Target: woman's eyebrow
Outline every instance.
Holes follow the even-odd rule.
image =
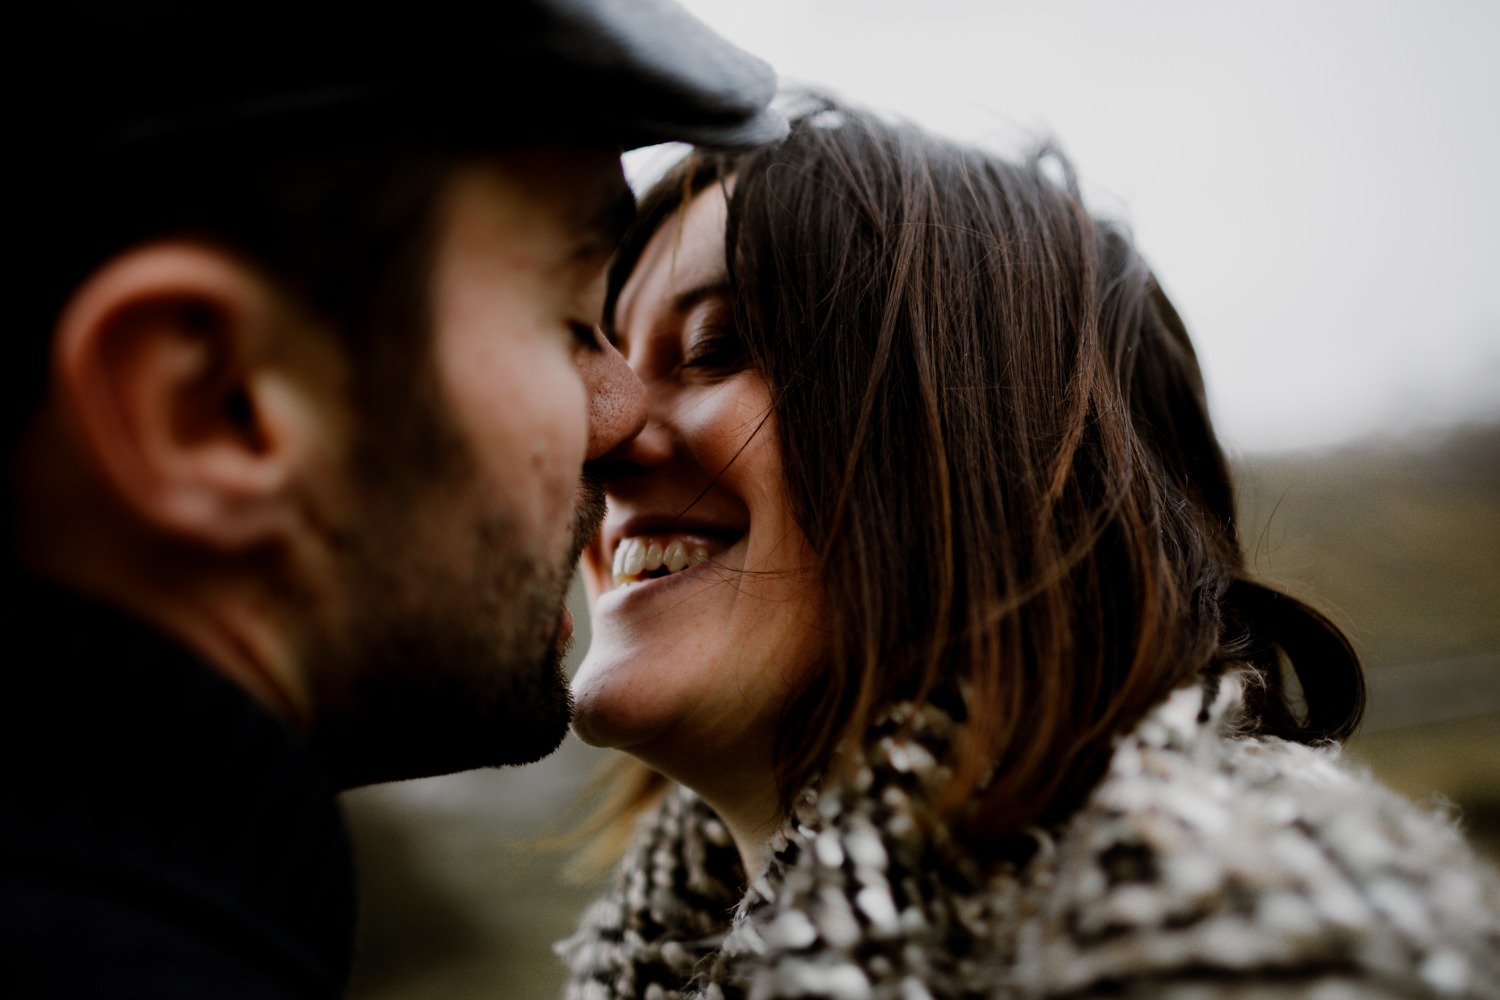
[[[730,292],[729,281],[724,278],[715,278],[697,285],[693,286],[674,295],[670,301],[670,310],[676,315],[683,315],[707,300],[722,297],[727,298]]]

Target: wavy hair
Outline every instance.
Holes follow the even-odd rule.
[[[827,100],[814,98],[780,145],[743,154],[693,152],[643,197],[638,221],[612,267],[609,310],[651,236],[698,192],[731,179],[726,250],[735,322],[751,364],[770,385],[789,503],[814,550],[828,608],[827,653],[786,704],[775,752],[778,786],[787,802],[892,701],[940,699],[968,716],[943,805],[963,839],[979,847],[1070,814],[1097,781],[1113,742],[1174,688],[1246,663],[1259,675],[1246,725],[1254,732],[1306,743],[1351,734],[1363,708],[1363,679],[1357,657],[1339,629],[1311,607],[1251,576],[1240,548],[1231,473],[1211,425],[1201,373],[1185,327],[1125,231],[1086,212],[1071,164],[1049,146],[1016,163]],[[629,786],[621,812],[645,801],[650,784]]]

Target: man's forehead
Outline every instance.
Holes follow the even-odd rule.
[[[617,169],[607,176],[601,175],[597,183],[586,189],[579,190],[567,213],[568,230],[574,242],[576,256],[605,259],[612,254],[636,215],[635,198],[621,171]]]
[[[531,243],[532,250],[561,264],[580,263],[599,267],[611,255],[635,213],[634,197],[623,175],[617,151],[532,149],[484,154],[456,177],[448,199],[450,225],[463,229],[464,218],[482,203],[490,206],[484,214],[504,231],[530,234],[529,241],[543,237],[545,245]]]

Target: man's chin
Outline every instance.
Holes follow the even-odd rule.
[[[542,671],[548,679],[516,701],[484,710],[472,699],[427,696],[394,701],[390,711],[364,713],[360,719],[337,720],[322,727],[313,744],[322,756],[336,786],[341,789],[386,782],[431,777],[481,768],[528,764],[545,758],[559,747],[569,731],[572,715],[572,696],[560,666]]]

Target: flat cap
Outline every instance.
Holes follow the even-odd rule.
[[[612,141],[626,148],[672,140],[719,146],[752,146],[779,138],[787,129],[783,117],[769,107],[777,83],[769,65],[730,44],[671,0],[518,0],[337,3],[326,0],[115,0],[111,2],[51,0],[12,20],[8,42],[34,69],[11,86],[12,121],[28,140],[55,154],[212,130],[301,123],[318,130],[362,127],[392,138],[439,138],[501,146],[548,141]]]

